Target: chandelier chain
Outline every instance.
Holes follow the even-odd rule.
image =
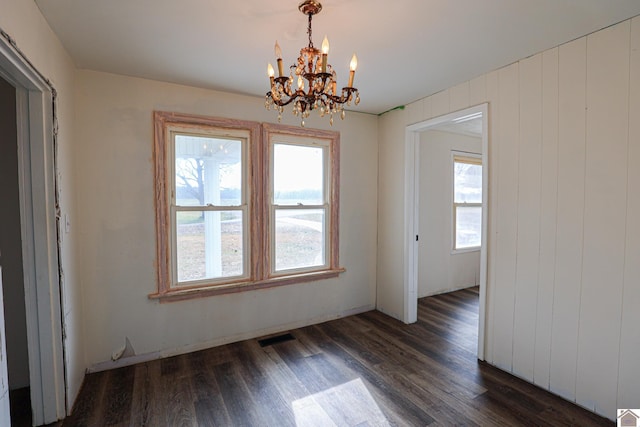
[[[308,15],[308,28],[307,30],[309,43],[309,47],[312,48],[314,47],[312,39],[312,16],[313,16],[310,12]]]

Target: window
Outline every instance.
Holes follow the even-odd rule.
[[[172,282],[178,285],[195,284],[201,281],[214,282],[235,278],[246,278],[250,256],[246,249],[248,208],[247,197],[247,163],[245,159],[249,133],[245,131],[225,132],[219,129],[201,130],[196,136],[179,127],[169,127],[169,141],[173,165],[170,206],[171,212],[172,244],[175,254]]]
[[[284,135],[275,135],[270,142],[271,165],[270,184],[270,232],[273,257],[271,268],[273,275],[289,271],[303,270],[327,267],[327,228],[329,203],[326,190],[327,162],[329,157],[327,141],[306,138],[288,137]]]
[[[156,112],[154,145],[158,274],[158,291],[149,297],[165,300],[176,300],[333,277],[343,271],[338,265],[338,173],[339,135],[335,132],[309,130],[243,121],[184,115],[175,113]]]
[[[482,170],[481,157],[477,155],[465,154],[454,154],[453,159],[453,250],[467,250],[480,248],[481,244],[482,204]]]

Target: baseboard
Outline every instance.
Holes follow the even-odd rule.
[[[271,327],[240,334],[223,337],[214,340],[153,352],[135,355],[114,361],[110,361],[99,362],[92,365],[86,370],[86,374],[124,367],[155,360],[193,352],[236,342],[278,333],[307,326],[321,323],[370,311],[375,309],[375,305],[366,305],[341,312],[336,314],[332,314]]]
[[[445,289],[425,294],[427,295],[419,295],[417,299],[433,296],[454,292],[465,289],[473,288],[474,287],[478,287],[478,285],[476,284],[469,284],[465,285],[461,285],[458,287],[451,288],[449,289]]]

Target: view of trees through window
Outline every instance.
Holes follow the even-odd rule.
[[[177,278],[179,282],[239,276],[244,275],[244,240],[247,206],[243,196],[244,181],[243,176],[244,166],[243,162],[245,141],[241,139],[228,139],[176,134],[175,139],[175,177],[174,181],[176,234]]]
[[[247,195],[242,193],[246,185],[245,142],[240,139],[228,139],[176,134],[175,139],[174,187],[175,199],[175,237],[177,281],[181,283],[210,279],[241,277],[246,274],[248,212]],[[273,205],[275,271],[305,268],[325,265],[325,226],[326,216],[324,200],[324,148],[284,144],[274,144]]]

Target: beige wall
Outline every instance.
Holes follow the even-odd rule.
[[[68,214],[72,224],[76,218],[74,156],[74,84],[75,68],[70,58],[44,19],[34,1],[14,0],[0,0],[0,28],[12,37],[20,49],[41,73],[52,82],[58,94],[57,108],[59,129],[57,161],[60,197],[60,207],[63,214]],[[75,254],[76,233],[73,225],[70,233],[63,235],[61,258],[63,273],[63,313],[66,332],[65,351],[68,394],[68,404],[72,404],[79,389],[84,376],[85,364],[83,336],[82,299],[80,283],[76,276],[77,258]]]
[[[404,124],[405,111],[398,108],[379,117],[378,132],[379,155],[378,174],[378,242],[377,265],[377,296],[376,309],[398,319],[403,319],[404,296],[403,285],[405,272],[404,265],[403,250],[404,238],[403,233],[404,209]]]
[[[80,277],[84,287],[84,304],[87,311],[85,334],[88,367],[92,367],[109,359],[128,337],[136,354],[150,356],[177,353],[340,316],[350,312],[371,309],[375,306],[376,269],[377,147],[377,116],[350,113],[344,122],[336,121],[333,128],[341,133],[340,220],[340,263],[348,270],[336,279],[164,304],[146,297],[156,289],[152,151],[153,132],[152,111],[161,110],[269,122],[277,121],[275,112],[264,110],[264,99],[229,94],[146,80],[88,71],[78,71],[77,88],[77,162],[78,219]],[[328,121],[314,116],[306,120],[307,126],[329,129]],[[294,126],[300,123],[288,113],[283,119]],[[110,367],[109,362],[98,367]]]
[[[434,130],[428,130],[420,133],[419,160],[419,215],[418,282],[418,298],[469,287],[479,284],[480,266],[480,250],[452,253],[453,219],[453,179],[452,152],[456,150],[468,153],[482,154],[482,138]]]
[[[640,168],[635,166],[640,160],[640,20],[635,18],[507,66],[409,105],[403,112],[381,118],[380,153],[397,152],[399,156],[380,156],[379,170],[389,176],[403,176],[404,163],[404,126],[484,102],[489,102],[489,215],[486,359],[491,363],[613,419],[617,408],[636,407],[640,393],[640,372],[637,361],[640,350],[640,263],[640,191]],[[402,254],[403,217],[379,215],[380,248]],[[381,264],[378,273],[379,298],[395,286],[381,279],[402,271],[403,258],[392,265]],[[380,187],[380,201],[395,200],[403,191],[403,181],[397,178]],[[378,304],[384,306],[389,302],[379,299]]]

